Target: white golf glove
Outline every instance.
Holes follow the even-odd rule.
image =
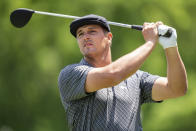
[[[176,47],[177,45],[177,34],[175,29],[171,27],[164,25],[159,25],[158,28],[158,32],[160,36],[159,37],[159,42],[163,47],[164,49],[172,47]],[[170,37],[168,37],[162,36],[166,34],[166,33],[169,29],[173,32],[172,33]]]

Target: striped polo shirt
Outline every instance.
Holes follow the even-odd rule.
[[[142,131],[142,126],[140,116],[141,105],[144,103],[156,102],[152,100],[152,87],[154,82],[159,76],[152,75],[148,73],[139,70],[134,74],[114,87],[104,88],[92,93],[85,93],[85,83],[87,75],[90,70],[94,68],[83,59],[77,64],[72,64],[67,66],[61,70],[58,80],[58,84],[60,92],[61,99],[65,110],[68,123],[69,129],[73,131]]]

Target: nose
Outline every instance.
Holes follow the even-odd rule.
[[[88,33],[84,33],[84,40],[86,40],[90,39],[90,35]]]

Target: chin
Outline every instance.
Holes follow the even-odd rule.
[[[91,49],[93,48],[89,49],[88,49],[84,51],[84,54],[87,55],[91,55],[96,54],[97,50],[96,52],[96,49]]]
[[[86,57],[90,57],[97,56],[95,54],[91,53],[85,53],[84,56]]]
[[[93,58],[97,56],[96,53],[97,52],[86,52],[82,55],[86,56],[84,57]]]

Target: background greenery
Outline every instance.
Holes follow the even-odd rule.
[[[186,95],[180,98],[165,101],[161,104],[147,104],[143,106],[142,114],[143,126],[145,131],[196,131],[196,101],[195,103],[196,95],[196,64],[195,59],[196,55],[195,50],[196,24],[196,19],[195,15],[196,9],[196,1],[194,0],[111,0],[60,0],[56,1],[52,0],[1,0],[0,3],[0,78],[0,131],[63,131],[67,130],[66,120],[64,110],[61,103],[57,83],[58,74],[63,67],[69,64],[78,62],[82,57],[80,53],[75,39],[69,32],[69,24],[73,20],[46,16],[34,15],[31,21],[23,28],[19,29],[14,27],[10,24],[9,18],[10,12],[17,8],[28,8],[36,10],[46,11],[78,16],[82,16],[88,14],[97,14],[105,17],[109,20],[123,23],[136,24],[142,24],[146,21],[151,22],[158,21],[162,21],[166,24],[172,26],[177,29],[179,50],[187,70],[189,83],[189,89]],[[144,43],[141,32],[125,28],[110,26],[114,35],[112,48],[113,60],[133,50]],[[141,68],[151,73],[166,76],[166,63],[163,49],[159,45],[157,47]]]

